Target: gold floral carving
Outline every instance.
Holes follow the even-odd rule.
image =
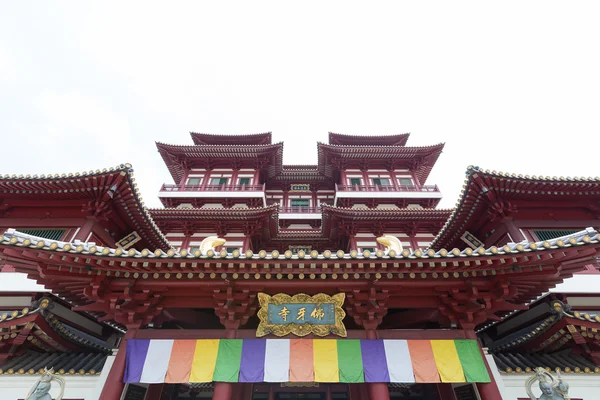
[[[269,334],[273,334],[280,337],[291,334],[302,337],[311,334],[322,337],[331,334],[346,337],[347,333],[343,321],[346,314],[342,308],[345,298],[345,294],[341,293],[331,296],[322,293],[312,296],[305,294],[298,294],[291,296],[284,294],[277,294],[273,296],[263,293],[258,293],[260,308],[257,315],[260,321],[256,334],[258,338]],[[268,310],[269,304],[279,305],[284,304],[303,304],[306,303],[315,304],[318,306],[322,304],[334,304],[335,323],[328,325],[314,325],[309,323],[297,324],[269,324],[268,315]]]

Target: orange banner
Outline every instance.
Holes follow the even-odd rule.
[[[434,355],[430,341],[426,340],[409,340],[408,345],[416,383],[431,383],[440,382],[440,379]]]
[[[313,382],[315,378],[314,373],[313,346],[313,341],[304,339],[290,339],[290,382]]]
[[[196,344],[196,340],[175,340],[172,348],[171,355],[165,379],[165,383],[173,383],[188,382],[189,380]]]

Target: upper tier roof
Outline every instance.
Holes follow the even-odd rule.
[[[272,144],[272,132],[253,134],[233,135],[215,134],[200,133],[190,132],[195,145],[263,145]]]
[[[110,206],[117,211],[112,217],[118,218],[126,224],[130,229],[138,232],[147,245],[165,250],[169,248],[168,242],[155,224],[145,208],[133,176],[133,170],[131,164],[122,164],[113,168],[86,172],[76,173],[48,175],[16,175],[0,177],[0,198],[8,199],[14,198],[20,201],[25,199],[39,201],[42,206],[44,201],[57,201],[79,200],[86,201],[95,206],[97,211]]]
[[[213,168],[216,160],[230,160],[238,162],[245,161],[250,163],[261,164],[256,167],[266,167],[268,177],[272,177],[280,173],[282,167],[283,143],[259,145],[174,145],[157,142],[157,148],[176,183],[180,182],[187,168],[194,166],[205,168]]]
[[[563,201],[567,207],[575,207],[573,201],[580,199],[585,195],[585,200],[596,201],[600,200],[600,177],[559,177],[518,175],[481,169],[475,166],[469,166],[466,172],[466,178],[456,208],[445,225],[430,246],[435,249],[451,247],[458,244],[459,239],[466,230],[475,233],[472,229],[474,224],[491,219],[490,210],[500,214],[511,212],[509,208],[514,207],[516,203],[525,201],[534,202]]]
[[[375,145],[384,146],[405,146],[410,135],[410,133],[387,135],[378,135],[374,136],[362,135],[352,135],[329,132],[329,144],[336,145],[377,146]]]
[[[417,176],[421,184],[424,184],[428,176],[436,162],[444,147],[443,143],[431,146],[414,147],[396,146],[343,146],[318,143],[318,164],[319,172],[329,177],[333,176],[334,168],[340,169],[351,168],[360,168],[364,167],[373,168],[376,163],[391,169],[399,169],[404,168],[415,170]]]

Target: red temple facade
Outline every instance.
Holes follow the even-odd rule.
[[[328,143],[319,143],[317,165],[283,165],[283,143],[272,143],[271,133],[235,136],[192,133],[193,145],[156,144],[174,182],[162,184],[158,195],[165,208],[146,209],[138,191],[131,165],[73,174],[30,176],[5,176],[0,179],[0,260],[32,278],[82,312],[126,330],[100,399],[117,400],[132,386],[144,387],[146,400],[196,398],[259,400],[292,399],[456,399],[459,392],[489,400],[501,398],[476,331],[520,309],[578,271],[595,267],[600,245],[597,220],[600,215],[600,178],[533,177],[492,172],[469,166],[462,194],[454,209],[436,209],[442,193],[426,181],[444,146],[408,147],[409,135],[357,136],[330,133]],[[339,308],[328,302],[311,298],[344,298]],[[18,356],[16,349],[9,354],[0,346],[0,360]],[[588,363],[597,365],[596,355],[579,353]],[[289,296],[287,302],[265,304],[279,296]],[[306,306],[310,312],[311,323],[305,321]],[[287,322],[289,312],[299,322]]]

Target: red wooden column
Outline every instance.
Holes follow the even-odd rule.
[[[456,398],[451,384],[447,384],[439,383],[440,384],[436,384],[438,392],[439,395],[441,400],[456,400]]]
[[[145,400],[161,400],[165,384],[151,384],[148,386],[148,390],[144,399]]]
[[[270,383],[269,388],[268,400],[275,400],[275,394],[273,384],[271,384]]]
[[[233,392],[233,384],[224,382],[215,382],[214,386],[214,390],[212,400],[232,400]],[[236,337],[236,333],[235,329],[227,329],[226,331],[225,338],[229,339],[233,339]]]
[[[117,354],[101,393],[99,400],[113,400],[120,399],[124,389],[125,384],[123,381],[126,363],[126,345],[128,340],[134,338],[140,325],[136,325],[135,327],[128,327],[125,337],[122,340],[119,346]]]
[[[369,393],[370,400],[390,400],[389,388],[387,383],[368,383]],[[377,339],[377,335],[375,330],[366,330],[366,339]]]
[[[490,383],[478,383],[476,384],[481,400],[502,400],[502,397],[489,365],[487,361],[486,356],[483,350],[480,345],[480,351],[487,370],[490,377],[491,381]],[[467,339],[472,339],[477,340],[477,337],[474,331],[467,331],[466,333]]]

